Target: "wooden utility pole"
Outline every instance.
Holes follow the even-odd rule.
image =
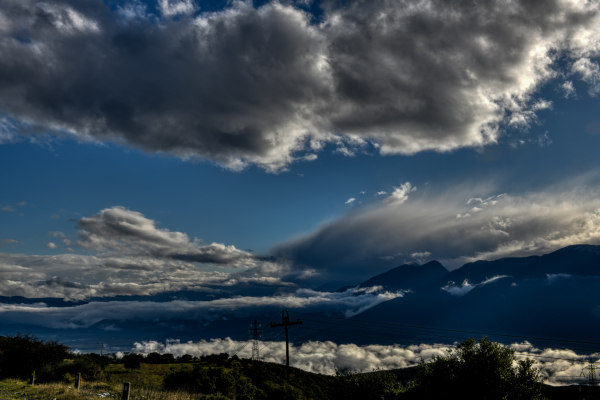
[[[301,319],[299,319],[295,322],[289,322],[289,314],[287,310],[282,310],[282,323],[271,323],[270,327],[282,327],[285,329],[286,347],[286,362],[287,378],[289,382],[290,371],[289,373],[289,336],[288,331],[290,327],[294,325],[298,325],[303,323]]]

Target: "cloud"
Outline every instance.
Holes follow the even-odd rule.
[[[73,329],[84,328],[106,319],[123,321],[136,318],[145,320],[162,319],[193,319],[205,324],[225,316],[245,317],[251,315],[271,314],[282,309],[292,309],[334,311],[347,317],[356,315],[385,301],[403,296],[403,291],[393,292],[383,291],[379,288],[354,288],[341,293],[319,292],[307,289],[299,289],[292,293],[276,296],[260,296],[250,297],[246,296],[208,301],[191,301],[177,300],[163,303],[131,301],[93,302],[79,306],[58,308],[8,304],[0,304],[0,313],[5,323],[25,323],[54,328]],[[65,287],[83,289],[85,285],[60,279],[51,279],[48,286]]]
[[[385,195],[388,193],[384,191],[380,191],[375,194],[380,195]]]
[[[541,87],[557,77],[569,73],[589,84],[591,93],[597,93],[596,64],[591,60],[599,56],[600,15],[595,4],[553,0],[541,4],[519,0],[508,5],[495,1],[472,4],[434,0],[323,2],[323,13],[318,22],[293,3],[270,2],[255,9],[251,2],[235,1],[222,10],[197,14],[193,0],[159,0],[160,15],[151,15],[142,4],[134,3],[112,9],[108,5],[74,1],[5,0],[0,6],[0,45],[2,49],[0,93],[0,142],[13,142],[17,131],[26,135],[48,132],[82,141],[113,142],[155,153],[165,153],[186,159],[205,159],[235,170],[254,164],[274,173],[333,142],[346,155],[356,154],[352,144],[372,146],[382,154],[413,154],[424,150],[447,151],[463,147],[480,147],[497,141],[505,125],[526,128],[549,102],[537,97]],[[571,70],[562,72],[560,59],[567,59]],[[44,68],[51,59],[53,69]]]
[[[0,242],[0,248],[8,246],[10,246],[13,248],[15,248],[16,244],[23,243],[13,239],[1,239]]]
[[[255,267],[260,257],[224,244],[214,243],[203,245],[200,239],[191,240],[185,233],[171,231],[167,229],[158,229],[154,220],[147,218],[141,213],[118,206],[103,210],[98,214],[82,218],[77,222],[80,228],[78,245],[90,249],[102,251],[109,250],[114,250],[124,254],[160,257],[193,262],[207,263],[232,267]]]
[[[448,282],[446,286],[442,287],[441,289],[446,291],[452,295],[457,296],[462,296],[466,294],[476,287],[478,286],[482,286],[495,281],[499,279],[507,278],[508,276],[503,275],[501,276],[495,276],[491,278],[485,280],[477,284],[473,284],[466,279],[463,282],[461,286],[456,285],[453,281]]]
[[[14,207],[10,205],[5,205],[7,206],[0,206],[0,210],[8,212],[14,212],[16,211]]]
[[[434,192],[430,191],[411,197],[403,203],[372,205],[354,209],[338,219],[328,221],[309,234],[297,237],[275,246],[273,253],[289,260],[294,269],[310,268],[319,270],[323,279],[339,277],[362,279],[383,272],[388,267],[379,257],[395,253],[412,254],[422,252],[424,248],[436,259],[452,270],[477,259],[491,260],[506,257],[515,257],[544,254],[572,244],[600,244],[600,197],[592,178],[577,178],[566,184],[558,184],[537,192],[491,195],[492,187],[473,187],[466,185],[455,185],[451,190]],[[467,218],[456,218],[472,208],[474,201],[481,210]],[[476,192],[485,193],[485,197],[465,203]],[[366,277],[364,268],[365,264],[371,266]]]
[[[194,12],[196,8],[192,0],[159,0],[158,3],[160,10],[163,15],[168,17],[183,14],[189,14]]]
[[[310,372],[331,375],[335,374],[336,370],[370,372],[376,369],[386,370],[418,366],[422,359],[427,362],[436,356],[446,356],[453,346],[445,344],[377,345],[337,344],[333,342],[308,341],[299,345],[290,343],[290,366]],[[528,357],[537,362],[533,366],[542,370],[542,374],[548,378],[547,383],[554,385],[576,384],[585,379],[579,377],[582,368],[586,366],[588,354],[582,355],[571,350],[539,349],[527,342],[510,344],[508,347],[516,351],[516,358],[520,360]],[[163,343],[155,341],[144,341],[136,342],[130,351],[146,355],[152,352],[167,353],[177,356],[188,354],[199,357],[199,356],[226,352],[232,354],[245,346],[237,355],[243,358],[250,358],[252,354],[252,346],[247,346],[248,342],[226,338],[207,341],[187,342],[171,339]],[[280,341],[271,343],[260,341],[260,348],[270,344],[259,355],[264,361],[280,364],[285,361],[285,342]],[[592,355],[596,360],[600,355],[597,353]],[[543,358],[539,356],[565,359]]]
[[[412,186],[410,182],[406,182],[399,187],[395,187],[391,195],[384,200],[388,204],[403,204],[408,198],[408,194],[417,190],[417,188]]]
[[[585,82],[589,85],[589,94],[594,97],[600,90],[600,68],[597,62],[593,62],[587,58],[582,58],[573,63],[571,67],[572,73],[577,75]]]
[[[71,238],[60,231],[49,231],[48,235],[59,239],[70,253],[46,256],[0,253],[0,295],[32,297],[57,297],[80,300],[92,297],[108,297],[120,295],[152,295],[169,291],[189,290],[220,293],[221,288],[243,289],[249,285],[291,287],[296,284],[280,279],[284,276],[295,276],[300,280],[307,272],[290,275],[290,269],[285,262],[270,256],[263,256],[240,250],[231,245],[217,243],[203,244],[200,238],[190,239],[187,234],[158,228],[155,221],[138,212],[121,207],[112,207],[97,214],[81,218],[77,223],[79,230],[76,238]],[[240,273],[228,273],[211,270],[215,267],[238,268]],[[1,269],[18,265],[17,275],[12,269],[10,281]],[[86,255],[68,254],[75,253],[74,246],[84,247]],[[0,245],[13,245],[19,242],[7,238]],[[49,242],[46,247],[52,249],[60,248],[55,242]],[[69,277],[77,277],[75,282]],[[201,267],[212,267],[208,270]]]
[[[345,203],[345,204],[349,204],[353,203],[356,199],[355,198],[352,198],[348,199]]]

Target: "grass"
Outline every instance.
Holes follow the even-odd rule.
[[[74,389],[73,385],[69,383],[55,383],[37,384],[32,386],[27,382],[10,379],[0,381],[0,398],[12,400],[81,400],[104,399],[121,399],[123,386],[119,384],[99,382],[83,383],[79,390]],[[190,394],[186,392],[173,392],[161,390],[159,387],[148,386],[147,385],[132,385],[130,400],[192,400],[209,399],[213,396],[207,396]]]
[[[129,382],[131,386],[130,400],[189,400],[210,399],[214,396],[198,395],[190,394],[186,392],[177,392],[165,391],[161,389],[162,382],[164,375],[173,369],[184,368],[191,368],[193,364],[141,364],[141,369],[132,371],[124,368],[123,364],[110,364],[96,380],[89,382],[82,380],[80,390],[74,389],[74,378],[72,377],[64,382],[52,383],[37,383],[33,386],[27,381],[12,379],[0,380],[0,400],[67,400],[122,399],[123,382]]]

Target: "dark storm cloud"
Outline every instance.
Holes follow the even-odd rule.
[[[413,153],[428,149],[442,151],[494,142],[505,125],[524,127],[536,120],[535,112],[551,104],[532,96],[541,85],[560,75],[583,80],[591,85],[590,94],[597,92],[597,64],[590,59],[598,56],[600,24],[597,2],[533,1],[446,2],[437,0],[325,2],[322,22],[317,24],[299,8],[274,2],[256,9],[250,3],[237,1],[225,10],[193,16],[194,7],[191,1],[160,1],[161,16],[152,15],[137,1],[111,11],[100,2],[78,0],[45,2],[8,0],[0,4],[0,110],[11,118],[0,118],[0,141],[11,141],[10,131],[54,130],[84,140],[112,141],[154,152],[166,152],[185,158],[201,157],[236,170],[253,162],[270,171],[280,170],[296,159],[315,159],[305,151],[318,151],[326,141],[337,143],[343,154],[352,154],[350,147],[372,142],[383,153]],[[559,56],[573,62],[570,71],[556,71]]]
[[[490,260],[513,256],[525,256],[547,253],[572,244],[600,244],[600,202],[597,191],[580,189],[576,188],[554,187],[538,193],[490,195],[492,188],[456,187],[445,193],[411,192],[403,203],[391,203],[384,201],[377,205],[356,210],[325,224],[313,232],[277,246],[273,251],[281,257],[285,257],[299,269],[315,269],[324,276],[349,279],[369,277],[406,262],[417,261],[421,263],[434,259],[441,261],[446,267],[457,268],[467,262],[483,259]],[[481,197],[477,196],[469,197],[469,193],[488,194]]]

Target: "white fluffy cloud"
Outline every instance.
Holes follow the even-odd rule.
[[[295,160],[310,160],[327,142],[338,146],[338,151],[349,156],[370,143],[383,154],[410,154],[426,150],[447,151],[466,146],[477,147],[496,142],[504,126],[511,125],[523,128],[537,120],[536,112],[552,105],[537,96],[542,85],[565,76],[589,83],[591,93],[597,93],[597,58],[600,50],[600,17],[598,1],[552,0],[543,3],[490,1],[473,4],[435,0],[360,0],[349,2],[324,1],[322,19],[318,21],[291,3],[271,2],[256,8],[248,1],[233,1],[224,10],[196,14],[193,0],[159,0],[160,16],[150,14],[136,1],[112,11],[105,5],[81,1],[5,0],[0,8],[0,25],[1,75],[6,78],[0,82],[0,141],[15,141],[15,132],[59,132],[82,140],[115,141],[153,152],[166,152],[182,158],[203,158],[236,170],[254,163],[270,171],[280,171]],[[558,59],[566,59],[572,69],[561,71]]]
[[[338,344],[331,342],[310,341],[299,345],[290,344],[290,365],[311,372],[332,375],[337,370],[348,371],[348,370],[369,372],[378,369],[386,370],[409,367],[419,365],[422,359],[427,362],[435,356],[447,356],[447,350],[452,349],[452,345],[434,344],[424,344],[404,346],[396,344],[386,345],[374,345]],[[578,376],[587,362],[588,355],[581,355],[571,350],[539,349],[527,342],[510,344],[510,348],[516,351],[517,360],[529,357],[537,362],[533,366],[542,370],[542,375],[548,377],[546,383],[553,385],[561,385],[579,383],[584,379]],[[179,340],[169,340],[164,343],[153,341],[144,341],[135,343],[132,351],[141,354],[148,354],[152,352],[169,353],[178,356],[186,354],[197,356],[227,352],[232,354],[248,343],[227,338],[207,341],[181,343]],[[267,362],[280,363],[285,360],[285,342],[260,342],[260,348],[268,344],[259,356]],[[247,346],[237,354],[243,358],[250,358],[252,346]],[[597,359],[600,355],[594,353],[593,357]]]
[[[413,192],[417,190],[417,188],[411,185],[410,182],[406,182],[399,187],[395,187],[391,195],[384,200],[388,204],[403,204],[408,198],[409,193]]]

